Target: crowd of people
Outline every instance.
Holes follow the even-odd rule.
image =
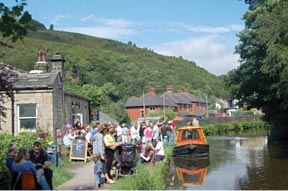
[[[163,142],[163,135],[162,126],[164,122],[161,123],[158,121],[150,123],[146,122],[141,123],[139,127],[137,123],[133,123],[129,129],[125,123],[119,124],[120,123],[114,124],[110,123],[104,124],[96,124],[92,126],[95,132],[92,136],[92,140],[91,140],[93,149],[92,154],[92,158],[95,163],[94,167],[95,183],[94,189],[99,189],[103,184],[100,178],[103,174],[105,178],[106,183],[111,184],[115,183],[111,174],[111,170],[114,164],[119,157],[117,153],[120,145],[131,144],[135,144],[135,152],[139,159],[140,164],[152,162],[153,163],[157,161],[164,161],[165,157]],[[171,126],[172,122],[169,121],[168,125]],[[167,144],[171,144],[171,142],[167,142]]]
[[[121,144],[131,144],[135,145],[135,151],[137,155],[136,159],[140,164],[149,163],[153,163],[159,161],[165,161],[164,142],[167,145],[171,145],[174,140],[176,124],[172,121],[163,120],[162,122],[158,121],[152,122],[144,121],[139,124],[133,123],[129,129],[125,123],[119,124],[107,123],[103,124],[97,123],[90,125],[85,124],[81,127],[81,123],[77,121],[73,124],[66,124],[64,128],[66,133],[62,137],[61,129],[56,128],[56,143],[57,152],[61,157],[63,149],[63,146],[70,150],[72,140],[80,138],[85,139],[88,143],[88,154],[95,163],[94,167],[95,183],[94,188],[98,189],[105,183],[101,181],[101,176],[104,175],[106,183],[111,184],[115,183],[111,174],[111,170],[117,161],[117,150]],[[36,141],[31,150],[25,149],[18,150],[16,143],[11,143],[8,147],[8,156],[7,154],[6,164],[15,180],[14,183],[18,181],[14,174],[21,172],[31,172],[35,178],[36,189],[53,190],[52,178],[53,172],[48,166],[49,160],[49,155],[46,150],[42,149],[41,143]],[[46,134],[40,131],[39,136],[41,138],[45,138]],[[15,187],[15,185],[11,185],[11,188]]]
[[[84,124],[82,128],[76,127],[69,124],[65,125],[66,132],[63,138],[63,145],[69,149],[72,140],[79,138],[87,139],[88,145],[88,156],[89,154],[95,163],[94,167],[95,183],[94,188],[99,189],[103,184],[100,177],[103,175],[106,183],[111,184],[115,183],[111,174],[111,170],[119,157],[117,155],[119,146],[125,144],[135,144],[135,151],[137,154],[138,161],[140,164],[159,161],[165,161],[164,142],[168,145],[171,145],[173,141],[174,131],[176,127],[174,122],[165,120],[161,122],[157,121],[153,122],[145,121],[139,124],[134,123],[128,128],[125,123],[119,124],[121,123],[112,124],[114,123],[94,123],[92,126]],[[57,146],[61,148],[61,144]]]

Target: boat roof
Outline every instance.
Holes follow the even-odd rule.
[[[200,126],[183,126],[185,127],[181,127],[177,130],[179,131],[180,130],[193,129],[202,129],[202,127]]]

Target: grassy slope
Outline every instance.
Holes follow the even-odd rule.
[[[182,92],[185,86],[193,90],[200,90],[217,97],[225,97],[226,95],[222,81],[217,77],[209,73],[204,69],[198,66],[193,62],[174,57],[169,57],[157,54],[153,51],[137,47],[112,40],[98,38],[80,34],[58,31],[54,31],[44,30],[46,31],[31,32],[23,41],[13,44],[14,48],[10,48],[0,47],[0,60],[21,69],[30,70],[34,68],[37,60],[37,54],[38,50],[47,50],[47,58],[49,59],[57,52],[65,56],[65,83],[74,86],[85,84],[93,84],[100,87],[109,82],[116,86],[120,96],[113,101],[117,101],[122,100],[123,104],[128,97],[141,95],[143,90],[147,91],[150,86],[157,87],[158,92],[163,93],[168,84],[174,87],[175,92]]]

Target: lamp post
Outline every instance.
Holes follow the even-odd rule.
[[[143,112],[144,122],[146,120],[146,116],[145,105],[145,99],[144,88],[143,90]]]
[[[165,94],[165,91],[163,94],[163,114],[164,116],[163,116],[165,120],[165,97],[164,98]]]
[[[12,136],[14,136],[15,132],[15,124],[14,120],[15,116],[15,108],[14,110],[15,100],[14,93],[12,90],[11,101],[11,116],[12,122],[11,120],[12,126]]]
[[[205,93],[201,93],[203,94],[205,98],[206,110],[206,115],[208,119],[209,116],[208,112],[208,108],[207,95]]]

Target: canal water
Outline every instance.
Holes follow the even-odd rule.
[[[288,145],[275,146],[268,145],[268,139],[265,132],[254,132],[246,134],[229,136],[213,136],[207,137],[210,145],[210,154],[209,158],[196,159],[176,158],[172,161],[170,166],[166,189],[181,190],[288,190]]]

